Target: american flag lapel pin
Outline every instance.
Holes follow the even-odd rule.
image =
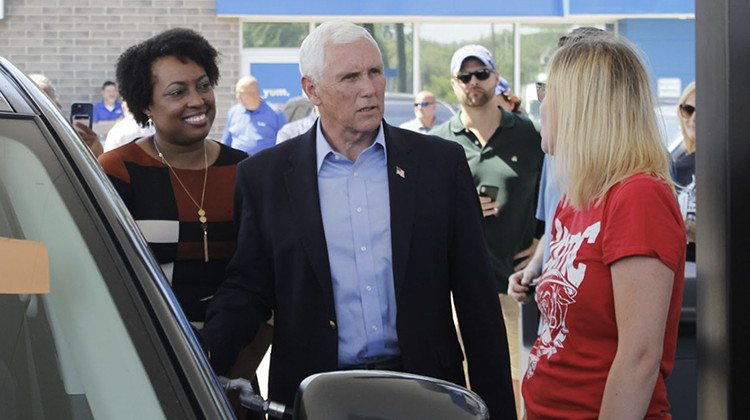
[[[396,174],[402,178],[406,179],[405,178],[405,171],[398,166],[396,166]]]

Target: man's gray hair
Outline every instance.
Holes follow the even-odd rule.
[[[299,67],[301,75],[309,77],[315,82],[319,81],[326,69],[327,64],[325,61],[325,49],[328,45],[335,44],[346,44],[355,42],[361,39],[365,39],[372,43],[382,60],[382,55],[376,41],[368,31],[364,28],[349,22],[339,21],[327,21],[316,27],[304,40],[301,45],[300,50]]]

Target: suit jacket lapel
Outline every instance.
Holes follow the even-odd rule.
[[[388,125],[384,123],[384,130],[386,145],[390,202],[391,234],[394,282],[397,298],[406,276],[413,224],[415,215],[418,172],[419,167],[411,154],[412,150],[407,138],[398,134]]]
[[[324,291],[333,296],[330,268],[320,207],[320,201],[317,178],[315,138],[316,128],[314,127],[298,140],[298,145],[289,155],[289,163],[283,174],[290,203],[295,211],[296,222],[293,226],[298,226],[303,230],[302,234],[303,244],[316,277]]]

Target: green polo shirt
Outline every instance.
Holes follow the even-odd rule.
[[[497,200],[499,204],[499,212],[495,215],[484,218],[486,241],[499,292],[507,293],[508,278],[513,272],[513,258],[516,253],[528,247],[532,242],[536,229],[536,220],[535,215],[537,194],[544,154],[541,148],[541,137],[527,117],[501,110],[502,116],[500,125],[483,148],[475,135],[461,123],[459,113],[446,122],[432,129],[429,133],[462,144],[477,190],[482,185],[491,185],[499,188]]]

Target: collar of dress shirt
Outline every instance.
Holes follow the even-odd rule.
[[[319,119],[316,128],[316,148],[317,172],[319,173],[325,158],[330,153],[335,153],[323,133],[321,127],[320,121]],[[372,145],[365,150],[372,148],[376,144],[380,144],[382,147],[386,157],[386,164],[387,160],[386,146],[384,136],[383,124],[381,121],[375,140]]]

